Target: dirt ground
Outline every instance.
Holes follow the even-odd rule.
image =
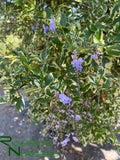
[[[55,153],[59,152],[59,155],[56,157],[50,157],[46,156],[41,158],[42,157],[30,157],[29,155],[25,157],[22,157],[17,155],[13,152],[11,150],[11,154],[12,155],[8,156],[9,151],[8,148],[10,148],[6,145],[0,142],[0,160],[64,160],[114,160],[120,160],[120,154],[118,154],[115,150],[114,146],[113,146],[109,144],[104,144],[103,146],[96,144],[91,144],[86,147],[83,147],[82,144],[78,143],[71,143],[65,152],[64,159],[60,152],[59,150],[58,152],[55,146],[56,145],[50,146],[28,146],[28,145],[20,147],[22,153],[24,153],[28,151],[50,151],[54,153]],[[12,137],[12,141],[17,141],[17,140],[21,142],[24,141],[24,142],[29,141],[51,141],[50,137],[44,137],[39,133],[42,129],[43,124],[42,123],[38,125],[33,124],[31,125],[27,120],[27,116],[25,111],[19,113],[14,107],[9,104],[0,104],[0,136],[10,136]],[[117,137],[120,142],[120,134],[117,134]],[[12,142],[5,142],[7,143],[11,145],[12,145]],[[18,147],[12,147],[17,151]],[[0,96],[4,95],[2,94],[4,93],[0,92]],[[21,120],[23,121],[22,125],[20,124]]]

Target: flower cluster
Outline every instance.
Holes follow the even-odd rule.
[[[46,33],[49,29],[49,27],[44,25],[43,23],[44,34],[46,34]]]
[[[35,27],[32,23],[31,25],[31,28],[34,32],[35,28]]]
[[[54,32],[56,28],[56,25],[52,23],[55,21],[55,18],[51,18],[49,28],[52,32]]]
[[[66,138],[64,141],[60,142],[62,145],[63,146],[67,145],[67,142],[71,141],[70,140],[70,138]],[[59,144],[59,143],[58,142],[58,144]]]
[[[91,55],[91,57],[92,59],[96,59],[97,58],[97,54],[93,54],[95,55]]]
[[[31,23],[31,28],[33,31],[37,28],[39,27],[39,23],[37,21],[36,26],[36,27],[32,24]],[[44,27],[45,27],[45,26],[44,25]]]
[[[92,59],[96,59],[98,56],[98,59],[99,67],[102,68],[102,57],[103,53],[101,52],[96,52],[96,54],[92,55],[91,56]]]
[[[60,102],[63,102],[63,104],[69,104],[70,106],[70,102],[72,101],[72,99],[68,97],[63,93],[62,92],[59,96]]]
[[[80,57],[78,60],[76,55],[77,53],[77,51],[75,49],[73,53],[75,54],[73,55],[71,55],[71,56],[73,60],[71,63],[72,65],[75,69],[76,70],[80,72],[81,72],[83,67],[82,66],[83,61],[85,61]]]
[[[98,56],[99,55],[103,55],[103,53],[101,52],[96,52],[96,54],[92,55],[91,56],[92,59],[96,59]]]
[[[22,126],[23,125],[23,121],[21,120],[20,119],[19,125]]]
[[[82,118],[78,115],[76,115],[75,119],[78,120],[80,120]]]
[[[46,26],[43,24],[44,33],[45,35],[47,31],[50,30],[53,32],[56,30],[56,26],[53,22],[55,21],[55,18],[51,18],[49,26]]]
[[[74,136],[74,133],[70,134],[71,133],[64,135],[67,137],[62,141],[57,143],[57,147],[58,146],[61,144],[62,146],[66,146],[67,144],[70,140],[70,138],[69,138],[71,134],[73,140],[76,142],[79,142],[79,139],[78,138]],[[56,139],[55,136],[54,139]],[[57,136],[57,138],[58,138],[58,137]]]
[[[73,107],[73,104],[71,104],[72,100],[69,96],[68,98],[64,93],[58,94],[55,90],[55,92],[54,96],[61,102],[66,105],[66,104],[68,105],[65,109],[55,105],[54,108],[59,114],[60,112],[59,116],[60,116],[59,118],[52,113],[51,111],[50,115],[51,116],[46,118],[47,122],[49,121],[49,123],[47,123],[46,129],[48,133],[51,129],[52,130],[50,134],[51,138],[56,142],[57,146],[61,145],[63,147],[67,145],[67,144],[70,140],[70,135],[74,141],[75,142],[79,142],[79,138],[78,140],[76,133],[75,135],[74,130],[71,130],[71,133],[66,133],[66,131],[65,130],[67,126],[71,125],[71,122],[76,121],[75,123],[77,126],[78,121],[82,119],[81,118],[79,114],[78,116],[78,112],[76,109],[75,111],[70,108]],[[60,132],[61,128],[64,132],[63,133],[63,139],[61,139],[61,134]],[[62,118],[65,116],[67,118]]]

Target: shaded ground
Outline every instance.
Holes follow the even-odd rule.
[[[17,140],[21,142],[24,141],[24,142],[29,141],[48,141],[52,140],[48,137],[46,138],[41,135],[40,132],[42,128],[43,124],[35,125],[36,124],[30,125],[30,124],[27,120],[27,116],[25,112],[19,113],[14,107],[9,104],[0,104],[0,136],[10,136],[12,137],[12,141],[16,141]],[[67,147],[67,151],[66,149],[65,152],[64,160],[120,160],[120,155],[115,151],[113,146],[109,144],[104,144],[106,145],[102,146],[95,144],[88,145],[87,147],[83,147],[82,144],[78,143],[72,143]],[[21,157],[17,156],[14,152],[11,151],[11,156],[8,156],[8,146],[5,145],[0,142],[0,160],[60,160],[64,158],[61,158],[61,155],[59,151],[59,156],[55,158],[46,156],[42,158],[40,157],[31,157],[29,156],[25,157]],[[55,146],[32,146],[24,145],[26,146],[21,146],[21,152],[24,153],[27,151],[50,151],[57,154],[57,150]],[[117,134],[117,137],[120,142],[120,134]],[[24,120],[22,125],[20,125],[20,120]],[[11,145],[12,145],[12,142],[6,142]],[[16,151],[17,151],[17,147],[13,147]],[[1,97],[2,93],[1,93],[0,94]]]

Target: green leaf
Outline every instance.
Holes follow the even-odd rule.
[[[54,78],[52,73],[48,74],[47,74],[45,78],[45,86],[49,85],[53,80]]]
[[[113,41],[116,42],[120,42],[120,36],[115,36]]]
[[[55,37],[50,39],[52,40],[51,41],[59,46],[62,46],[62,44],[60,40],[58,39],[60,38]]]
[[[104,74],[104,69],[100,69],[99,72],[100,76],[102,77]]]
[[[20,56],[20,60],[25,67],[26,71],[28,71],[29,67],[27,60],[27,59],[24,54],[25,53],[20,52],[19,54]]]
[[[115,5],[113,7],[111,11],[111,18],[113,18],[117,13],[118,11],[119,13],[120,6],[120,2]]]
[[[98,64],[93,60],[92,61],[92,67],[93,67],[95,72],[97,72],[98,68]]]
[[[19,98],[16,98],[16,105],[15,106],[18,111],[22,111],[25,107],[25,103],[24,99],[22,95],[21,94]]]
[[[96,28],[101,30],[106,28],[104,26],[102,23],[96,23],[95,26]]]
[[[107,11],[107,6],[108,5],[104,4],[101,6],[106,13]]]
[[[46,13],[48,19],[51,18],[52,13],[52,9],[51,8],[47,8],[45,9]]]
[[[0,98],[0,104],[5,103],[7,102],[1,97]]]
[[[25,53],[20,52],[19,55],[20,55],[20,59],[22,63],[27,63],[27,59],[24,54]]]
[[[90,54],[85,60],[88,64],[91,58]]]
[[[102,59],[102,63],[104,68],[107,62],[108,63],[111,61],[106,57],[104,56]]]
[[[89,76],[89,81],[90,79],[91,84],[96,85],[97,82],[97,78],[92,76]]]
[[[39,98],[39,100],[38,98],[39,102],[44,103],[50,102],[50,99],[48,98]]]
[[[88,90],[90,87],[90,83],[86,85],[80,90],[83,92],[89,91]]]
[[[42,86],[39,80],[35,79],[34,78],[34,83],[36,87],[41,88]]]
[[[52,94],[51,91],[49,87],[48,87],[46,88],[45,89],[45,93],[50,96],[53,96],[53,92]]]
[[[22,93],[30,93],[35,91],[39,89],[37,88],[31,88],[27,89],[21,92]]]
[[[120,133],[120,130],[113,130],[115,131],[111,131],[114,133]]]
[[[97,31],[93,37],[94,44],[95,43],[100,43],[104,44],[103,35],[103,31],[99,30],[100,31]]]
[[[89,25],[91,31],[95,32],[97,29],[93,23],[91,25],[90,23],[90,27]]]
[[[106,83],[104,85],[103,83],[103,88],[109,88],[111,83],[110,79],[107,79]]]
[[[44,62],[46,57],[46,50],[44,49],[41,54],[41,58],[42,62]]]
[[[34,74],[35,75],[41,75],[42,74],[40,69],[32,69],[32,71]]]
[[[62,13],[61,15],[61,19],[60,22],[61,26],[66,26],[67,20],[67,19],[66,15]]]
[[[107,47],[106,48],[107,53],[110,55],[116,56],[120,57],[120,44],[113,44],[115,45],[110,45]]]
[[[87,41],[89,39],[92,33],[90,30],[85,29],[84,31],[84,35]]]
[[[73,100],[74,101],[80,101],[80,95],[78,95],[74,97]]]
[[[80,94],[77,90],[73,90],[72,92],[75,97],[80,95]]]

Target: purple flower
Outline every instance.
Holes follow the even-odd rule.
[[[80,71],[80,73],[83,67],[81,66],[84,60],[80,57],[77,61],[77,59],[73,59],[73,61],[71,63],[73,67],[77,69],[77,71]],[[74,56],[73,58],[75,58]]]
[[[55,31],[56,27],[56,25],[52,23],[55,21],[55,18],[51,18],[49,28],[52,32]]]
[[[48,30],[50,28],[47,26],[45,27],[44,23],[43,25],[44,33],[45,35]]]
[[[74,55],[71,55],[71,56],[73,60],[77,59],[78,58]]]
[[[58,142],[57,145],[57,147],[61,144]]]
[[[59,110],[59,112],[63,112],[64,114],[65,110]]]
[[[65,140],[66,142],[70,141],[70,138],[66,138]]]
[[[31,24],[31,29],[34,30],[35,30],[35,26]]]
[[[83,104],[87,105],[88,104],[86,100],[85,101],[84,99]]]
[[[17,130],[16,131],[19,135],[21,132]]]
[[[81,66],[76,66],[76,69],[81,72],[83,67],[80,65]]]
[[[74,118],[74,115],[71,115],[72,118]]]
[[[101,52],[97,52],[97,55],[103,55],[103,53]]]
[[[57,130],[59,127],[59,125],[58,125],[55,126]]]
[[[19,124],[21,127],[22,125],[22,119]]]
[[[70,106],[70,101],[71,103],[72,99],[68,97],[63,93],[62,92],[59,96],[60,100],[60,102],[63,102],[63,104],[69,104]]]
[[[45,136],[44,132],[43,134],[42,132],[42,136]]]
[[[76,67],[78,65],[78,61],[75,59],[70,63],[74,66],[72,67]]]
[[[68,137],[70,136],[70,133],[65,135]]]
[[[51,119],[48,117],[47,116],[46,121],[49,121]]]
[[[74,137],[72,137],[75,142],[79,142],[78,138]]]
[[[69,110],[69,112],[73,113],[73,110]]]
[[[93,55],[91,55],[91,58],[94,59],[97,57],[97,54]]]
[[[77,51],[75,50],[72,52],[75,54],[77,54]]]
[[[55,31],[56,27],[56,25],[52,23],[51,22],[49,28],[52,32]]]
[[[84,112],[86,111],[82,112],[84,114],[87,112]]]
[[[90,119],[88,119],[92,122],[94,120]]]
[[[59,138],[57,137],[52,138],[55,140],[56,140]]]
[[[82,64],[84,60],[80,57],[78,60],[78,64],[81,65]]]
[[[67,142],[71,140],[68,138],[65,139],[65,140],[61,142],[62,146],[63,146],[67,145]]]
[[[55,116],[55,115],[53,115],[52,117],[54,120]]]
[[[67,144],[67,142],[65,141],[63,141],[61,142],[62,146],[66,146]]]
[[[52,122],[51,125],[54,125],[55,122]]]
[[[67,123],[67,121],[66,120],[62,120],[63,123]]]
[[[50,125],[49,125],[45,128],[48,129],[50,128]]]
[[[51,18],[50,23],[53,23],[55,20],[55,18]]]
[[[56,97],[58,97],[58,94],[56,90],[54,93],[55,98]]]
[[[75,120],[80,120],[82,118],[78,115],[76,115]]]
[[[39,27],[39,23],[37,21],[36,26],[37,27]]]
[[[91,118],[92,118],[91,114],[86,114]]]

